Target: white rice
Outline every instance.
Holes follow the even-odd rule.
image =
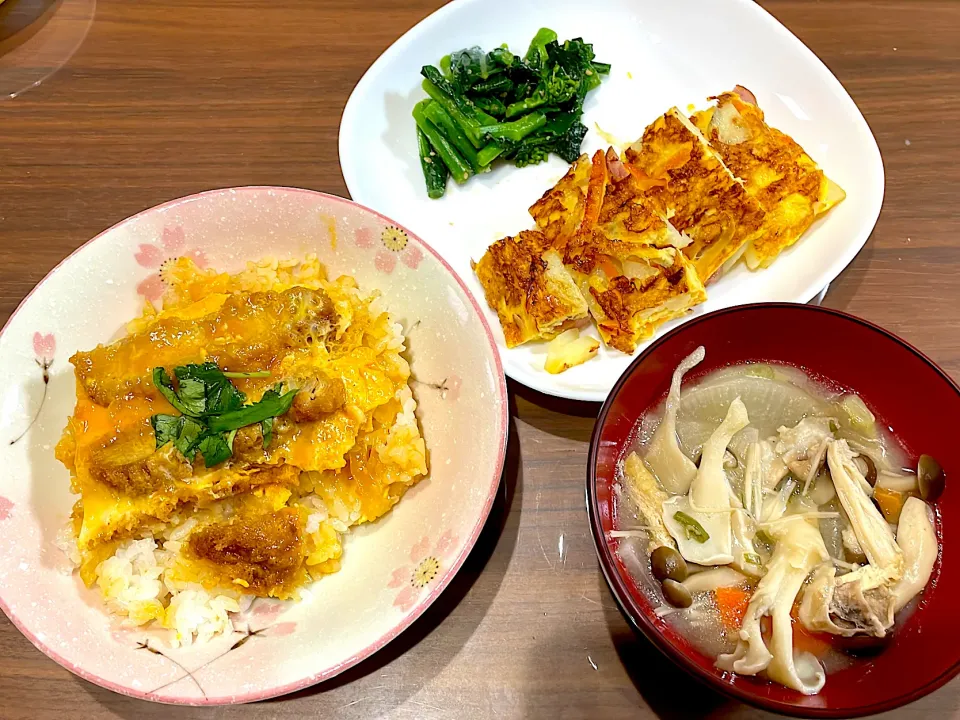
[[[128,616],[123,625],[137,625],[147,618],[152,619],[157,612],[162,612],[162,600],[169,592],[162,579],[171,554],[159,549],[154,539],[128,540],[118,548],[114,555],[101,563],[96,569],[97,581],[109,609],[116,614]]]
[[[188,645],[195,640],[202,643],[233,627],[228,613],[240,612],[240,606],[237,600],[223,595],[212,596],[203,589],[187,589],[174,594],[166,611],[166,623],[174,631],[176,644]]]
[[[135,627],[156,620],[173,631],[165,638],[172,647],[186,646],[194,642],[203,642],[231,628],[229,613],[239,612],[242,606],[248,607],[252,599],[240,598],[221,593],[210,593],[197,584],[176,582],[168,573],[182,544],[180,540],[167,540],[160,549],[155,539],[145,538],[123,542],[111,557],[101,563],[96,569],[97,581],[109,610],[116,615],[124,616],[122,626]],[[183,538],[195,522],[188,521],[170,533]]]
[[[73,522],[71,518],[58,532],[55,541],[57,548],[62,551],[69,562],[72,568],[79,568],[82,558],[76,541],[76,537],[73,531]]]

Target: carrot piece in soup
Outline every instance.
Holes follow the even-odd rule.
[[[714,589],[715,600],[719,613],[720,618],[726,628],[739,629],[742,623],[744,615],[749,604],[751,596],[749,592],[737,587],[722,587]]]

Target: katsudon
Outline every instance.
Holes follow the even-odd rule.
[[[72,490],[77,496],[67,541],[85,584],[99,588],[108,609],[129,625],[168,629],[172,644],[188,644],[229,628],[229,616],[255,597],[296,599],[307,584],[341,568],[344,535],[354,526],[381,518],[428,471],[426,450],[416,417],[402,327],[386,312],[375,292],[364,291],[348,275],[331,280],[314,256],[300,262],[259,261],[236,275],[200,269],[190,259],[180,258],[162,269],[167,291],[160,309],[148,304],[142,317],[132,320],[123,339],[74,354],[77,402],[55,453],[71,473]]]
[[[529,208],[537,229],[495,242],[474,266],[489,306],[498,314],[508,348],[536,340],[552,340],[568,330],[583,328],[591,317],[605,345],[630,355],[664,323],[682,316],[707,299],[707,287],[742,259],[751,271],[767,267],[820,217],[845,197],[794,139],[768,125],[753,95],[739,86],[734,91],[711,98],[715,105],[688,118],[674,107],[650,124],[639,139],[621,154],[612,149],[579,158],[559,182]],[[595,350],[553,365],[562,371],[594,356]]]

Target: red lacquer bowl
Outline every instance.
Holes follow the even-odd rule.
[[[957,614],[960,591],[960,556],[950,546],[951,528],[960,527],[960,491],[949,487],[951,476],[960,477],[960,388],[930,360],[902,340],[876,326],[843,313],[808,305],[760,304],[721,310],[690,321],[658,340],[634,361],[604,403],[592,438],[587,481],[587,506],[602,571],[626,619],[683,669],[724,694],[761,708],[799,717],[852,717],[889,710],[915,700],[944,684],[960,671],[960,623]],[[690,376],[690,380],[725,366],[750,361],[782,362],[815,374],[860,394],[882,424],[891,428],[912,459],[925,452],[939,459],[948,479],[948,487],[937,503],[941,556],[916,611],[897,628],[894,643],[875,658],[830,675],[820,695],[810,697],[759,679],[730,675],[714,668],[714,658],[705,656],[653,613],[653,608],[628,575],[617,554],[617,542],[606,534],[615,526],[617,508],[612,490],[616,468],[640,414],[664,400],[675,366],[699,345],[706,346],[706,358]]]

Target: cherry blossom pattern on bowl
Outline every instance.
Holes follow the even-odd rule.
[[[134,257],[140,266],[155,271],[137,285],[137,292],[151,302],[159,301],[165,289],[163,275],[164,268],[180,257],[189,257],[200,267],[206,267],[208,263],[205,253],[201,249],[188,247],[184,229],[180,226],[168,226],[163,228],[159,240],[154,243],[144,243],[140,244]]]
[[[397,265],[398,257],[401,262],[412,270],[416,270],[423,258],[423,253],[417,243],[412,243],[406,231],[398,227],[391,225],[381,229],[378,243],[374,236],[374,232],[368,227],[358,228],[355,232],[354,237],[355,243],[358,247],[375,251],[375,264],[378,270],[387,274],[391,274]]]
[[[35,356],[34,361],[40,370],[43,383],[42,393],[35,412],[23,431],[8,443],[13,445],[20,441],[37,420],[45,402],[50,378],[49,370],[53,364],[56,351],[56,340],[53,333],[42,334],[34,331],[32,344]]]
[[[160,702],[198,705],[250,702],[297,690],[337,675],[380,649],[418,618],[451,581],[472,548],[486,520],[500,482],[507,435],[506,387],[491,329],[463,283],[428,245],[389,219],[346,200],[306,190],[254,187],[219,190],[176,200],[127,219],[87,243],[55,268],[27,297],[0,333],[0,516],[0,608],[39,649],[81,677],[117,692]],[[60,358],[109,340],[163,290],[163,263],[184,255],[217,270],[238,271],[251,259],[300,259],[313,253],[326,265],[330,275],[351,274],[361,287],[379,291],[385,306],[404,327],[421,430],[432,458],[431,472],[384,519],[358,528],[346,538],[342,570],[310,586],[299,602],[258,601],[233,617],[227,632],[205,643],[175,648],[142,629],[122,630],[105,612],[98,592],[65,571],[57,539],[76,499],[69,491],[69,472],[54,458],[54,448],[76,399],[73,368]],[[398,587],[389,587],[394,570],[404,566],[423,584],[397,608]],[[419,567],[429,556],[437,559],[434,572]]]
[[[423,592],[441,573],[450,557],[450,553],[457,546],[457,535],[447,529],[434,543],[426,536],[411,547],[409,558],[411,563],[395,568],[388,584],[388,588],[401,588],[393,602],[395,606],[406,612],[415,606]]]

